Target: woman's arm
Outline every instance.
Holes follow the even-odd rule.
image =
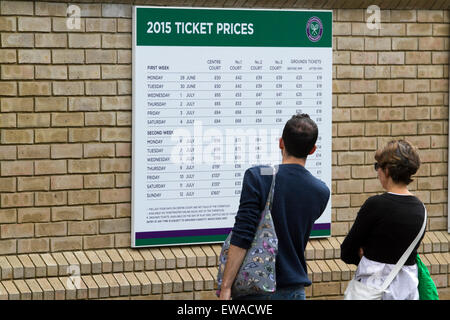
[[[360,209],[358,213],[354,223],[343,242],[341,245],[341,258],[345,263],[358,265],[361,258],[362,258],[364,245],[368,236],[370,235],[370,231],[374,223],[373,215],[372,210],[372,205],[367,200]]]

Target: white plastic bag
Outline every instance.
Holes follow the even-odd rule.
[[[382,295],[383,297],[384,290],[376,288],[371,287],[353,278],[349,283],[347,288],[344,294],[344,300],[382,300]]]

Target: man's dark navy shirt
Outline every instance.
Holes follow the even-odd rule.
[[[330,196],[329,189],[324,182],[316,178],[305,168],[298,164],[280,164],[276,176],[274,197],[271,211],[278,240],[278,253],[276,259],[276,274],[277,288],[299,285],[309,286],[312,282],[308,279],[306,262],[304,252],[314,223],[321,215],[325,209]],[[261,174],[262,165],[246,169],[244,177],[239,209],[236,216],[231,240],[231,244],[244,249],[250,248],[260,219],[266,203],[272,181],[271,168],[265,166]]]

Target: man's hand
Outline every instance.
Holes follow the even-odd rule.
[[[222,288],[220,294],[219,299],[222,300],[230,300],[231,298],[231,289],[229,288],[224,288],[223,290]]]
[[[231,288],[237,274],[245,257],[247,250],[230,244],[230,246],[228,253],[227,264],[226,262],[222,283],[221,288],[221,292],[219,298],[222,300],[227,300],[231,299]]]

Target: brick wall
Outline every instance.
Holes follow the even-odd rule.
[[[66,2],[0,1],[0,255],[8,255],[130,247],[131,150],[131,6],[127,4],[81,3],[81,30],[68,30],[66,26]],[[382,191],[373,169],[374,151],[392,138],[407,138],[418,146],[423,164],[410,188],[426,204],[429,216],[428,231],[447,231],[448,78],[450,10],[381,10],[381,30],[369,30],[366,26],[366,9],[334,9],[333,68],[333,130],[332,235],[338,238],[346,235],[361,205],[367,197]],[[214,1],[205,1],[204,6],[218,6]],[[286,2],[292,9],[296,2]]]
[[[54,3],[23,1],[2,1],[0,22],[1,40],[0,59],[1,65],[0,80],[0,140],[0,193],[0,254],[39,252],[120,247],[128,247],[130,242],[131,92],[131,7],[118,5],[81,4],[81,30],[68,30],[66,26],[67,3]]]
[[[429,10],[381,10],[381,30],[369,30],[365,24],[365,10],[336,10],[334,16],[333,121],[333,235],[346,235],[359,208],[368,196],[383,191],[372,168],[374,151],[392,138],[406,138],[419,147],[422,165],[410,189],[426,204],[429,214],[429,230],[447,230],[447,177],[448,133],[448,76],[450,16],[449,11]]]

